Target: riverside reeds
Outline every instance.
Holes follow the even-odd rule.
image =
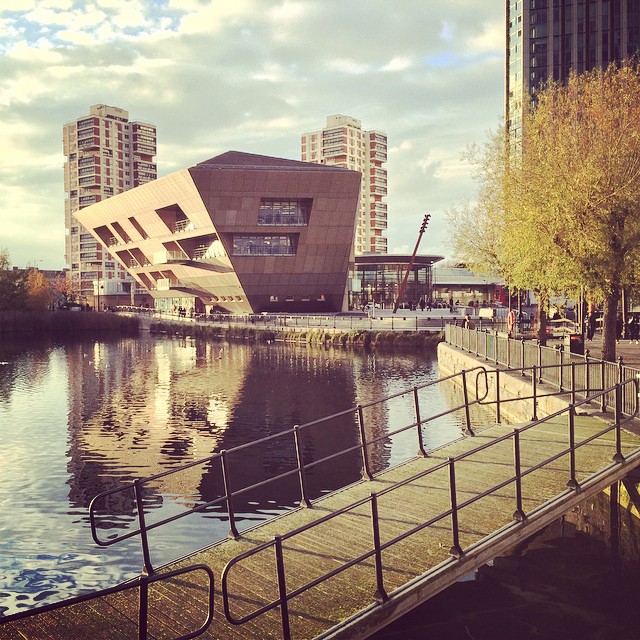
[[[110,313],[59,311],[49,312],[17,311],[2,311],[0,315],[0,335],[67,336],[72,336],[80,334],[109,334],[118,333],[124,335],[134,335],[138,333],[139,327],[139,318]]]

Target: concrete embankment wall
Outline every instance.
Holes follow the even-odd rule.
[[[495,402],[498,396],[498,389],[501,403],[500,408],[502,420],[513,423],[529,422],[534,415],[533,402],[529,397],[533,395],[531,376],[523,376],[519,373],[510,373],[505,369],[500,369],[499,377],[494,373],[488,374],[486,378],[488,387],[487,402]],[[488,372],[497,369],[493,363],[453,347],[445,342],[438,344],[438,361],[441,377],[467,370],[472,370],[468,376],[467,388],[471,398],[475,396],[476,386],[475,382],[476,376],[480,371],[477,367],[484,367]],[[539,397],[537,401],[537,417],[541,418],[566,408],[570,402],[570,396],[559,396]],[[537,394],[541,395],[558,391],[548,385],[537,384]],[[484,376],[482,372],[477,385],[481,395],[484,389]],[[462,381],[460,376],[453,379],[461,386]],[[499,385],[495,384],[498,379]]]

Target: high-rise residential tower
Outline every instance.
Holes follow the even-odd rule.
[[[354,249],[356,255],[371,253],[387,253],[387,238],[382,234],[387,228],[387,205],[384,199],[387,193],[387,170],[383,167],[387,159],[387,135],[380,131],[363,131],[360,120],[344,115],[328,116],[325,129],[302,134],[301,139],[301,161],[338,166],[361,172],[362,178]]]
[[[74,214],[85,207],[156,179],[158,170],[154,160],[156,152],[156,126],[144,122],[130,121],[127,110],[112,106],[98,104],[90,107],[89,113],[63,126],[65,210],[65,226],[66,230],[65,253],[73,290],[80,302],[101,306],[135,303],[135,294],[144,294],[144,289],[136,289],[135,281],[76,219]]]
[[[581,73],[598,67],[604,69],[612,62],[631,57],[640,50],[640,3],[636,0],[506,0],[506,100],[505,111],[507,127],[512,139],[520,139],[523,109],[527,107],[530,96],[547,80],[566,81],[571,70]]]

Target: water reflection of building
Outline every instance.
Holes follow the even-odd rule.
[[[166,339],[80,345],[66,349],[70,393],[68,466],[71,504],[86,508],[93,496],[139,477],[150,476],[302,424],[324,417],[329,412],[354,407],[353,371],[348,356],[337,367],[335,354],[309,348],[299,351],[287,345],[234,345]],[[230,467],[234,489],[249,486],[295,467],[296,459],[291,435],[234,456]],[[199,465],[166,477],[149,488],[159,506],[164,495],[185,505],[212,500],[224,493],[218,463]],[[306,429],[301,440],[305,464],[357,444],[357,429],[353,415]],[[332,461],[330,473],[327,465],[309,471],[310,490],[314,495],[357,480],[360,472],[358,451]],[[236,500],[236,508],[244,512],[293,505],[300,496],[296,477],[290,481],[267,487]],[[118,494],[105,506],[111,513],[132,514],[132,494]]]
[[[234,407],[231,425],[223,434],[220,446],[226,450],[311,422],[355,406],[355,396],[351,358],[315,347],[296,348],[278,344],[265,348],[252,349],[247,367],[242,400]],[[293,435],[288,435],[231,455],[229,461],[233,489],[246,487],[297,468]],[[305,466],[357,444],[358,438],[355,416],[352,414],[324,422],[302,429],[301,446]],[[360,454],[356,451],[309,469],[307,473],[308,488],[312,498],[324,492],[354,482],[360,477]],[[288,480],[262,487],[235,500],[237,510],[245,512],[293,505],[300,498],[298,478],[293,474]],[[201,492],[207,500],[220,495],[220,475],[215,470],[203,478]]]
[[[227,352],[224,361],[218,358],[219,348],[213,344],[196,345],[171,341],[128,341],[96,344],[93,351],[85,345],[69,348],[67,352],[70,392],[70,447],[69,451],[70,495],[73,504],[85,507],[96,494],[118,486],[124,481],[156,474],[189,461],[210,456],[217,450],[221,432],[229,426],[223,422],[212,424],[209,420],[211,401],[218,399],[217,419],[237,403],[244,381],[244,363],[233,358],[233,351]],[[162,493],[197,497],[203,467],[196,468],[170,476],[162,482]],[[131,510],[131,495],[120,494],[121,506],[113,503],[109,506],[117,512]]]

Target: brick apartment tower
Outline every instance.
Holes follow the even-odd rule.
[[[89,304],[96,308],[119,304],[137,304],[143,300],[146,293],[126,271],[76,219],[74,214],[81,209],[153,180],[157,178],[157,166],[154,161],[156,150],[156,127],[145,122],[130,122],[127,110],[98,103],[90,107],[90,113],[64,125],[63,130],[65,209],[65,255],[74,291],[80,302]]]
[[[604,69],[612,62],[628,58],[640,51],[640,3],[636,0],[506,0],[506,81],[505,110],[507,125],[512,140],[520,140],[523,109],[527,107],[529,99],[540,86],[549,79],[565,83],[571,70],[581,73],[598,67]]]
[[[383,200],[387,193],[387,170],[383,167],[387,159],[387,135],[380,131],[364,131],[361,126],[361,121],[349,116],[339,115],[327,116],[326,128],[301,135],[301,161],[338,166],[361,172],[362,178],[354,248],[355,256],[370,253],[387,254],[387,238],[382,234],[387,228],[387,204]]]

